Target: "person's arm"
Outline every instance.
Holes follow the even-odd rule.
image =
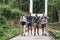
[[[22,15],[20,18],[20,23],[22,19]]]
[[[41,16],[40,19],[40,23],[41,25],[42,18]]]
[[[32,23],[34,23],[34,19],[33,21],[34,17],[32,17]]]
[[[49,17],[45,15],[44,15],[46,19],[49,19]]]
[[[46,18],[49,19],[49,17]]]
[[[48,18],[50,17],[46,16],[47,19],[50,19]]]
[[[25,16],[26,18],[26,24],[27,22],[27,16]]]
[[[37,21],[38,25],[40,21],[40,17],[38,17],[38,23]]]

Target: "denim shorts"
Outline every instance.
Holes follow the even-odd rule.
[[[32,22],[28,22],[30,23],[27,23],[28,27],[32,27]]]
[[[26,22],[22,21],[21,24],[22,26],[26,25]]]

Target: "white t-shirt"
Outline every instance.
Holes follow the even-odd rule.
[[[46,24],[47,23],[46,20],[46,16],[43,16],[41,17],[42,21],[41,19],[41,24]]]
[[[25,16],[21,16],[20,21],[28,22],[27,21],[27,20]]]

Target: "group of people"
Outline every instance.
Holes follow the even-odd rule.
[[[34,29],[34,37],[36,34],[36,30],[37,28],[37,33],[39,36],[39,32],[40,26],[39,25],[43,26],[42,27],[42,35],[48,35],[45,33],[46,29],[47,19],[48,19],[50,18],[43,13],[42,17],[39,17],[37,13],[34,17],[32,15],[31,17],[31,13],[28,13],[29,15],[23,14],[20,19],[20,23],[22,26],[22,35],[25,36],[26,28],[28,28],[27,32],[28,30],[28,36],[29,34],[29,30],[32,36],[32,29]]]

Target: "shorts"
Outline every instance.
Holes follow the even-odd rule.
[[[39,28],[39,24],[38,23],[34,23],[34,26],[37,28]]]
[[[32,22],[30,22],[28,23],[27,24],[28,27],[32,27]]]
[[[22,26],[26,25],[26,22],[22,21],[21,24]]]
[[[46,27],[46,24],[42,24],[42,28]]]

